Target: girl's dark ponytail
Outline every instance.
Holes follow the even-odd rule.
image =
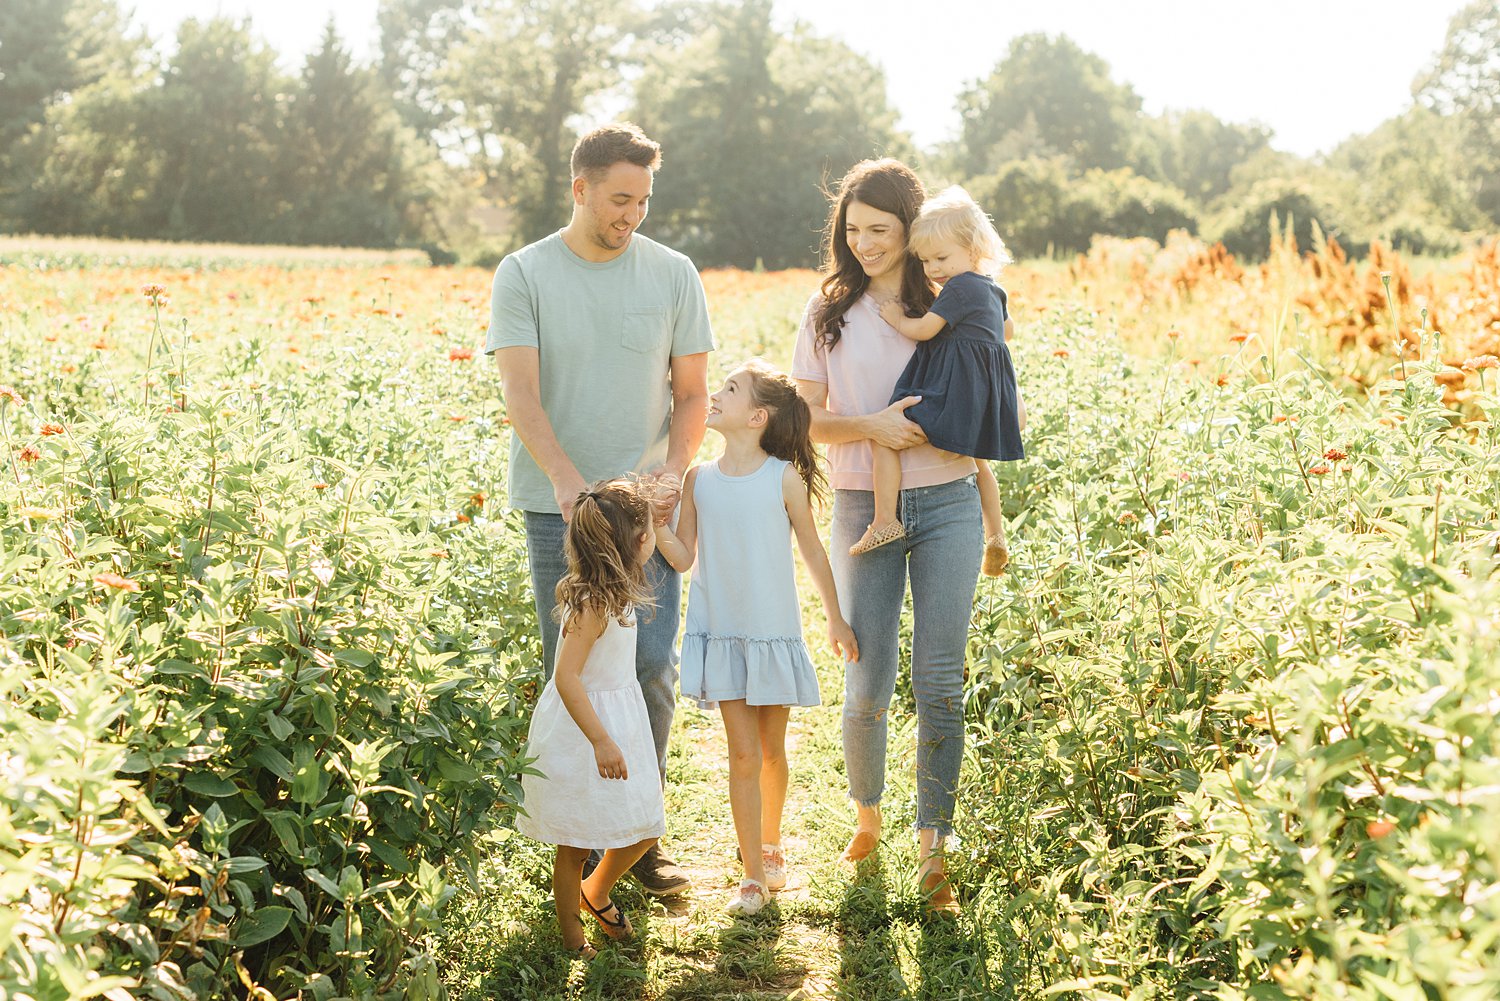
[[[805,484],[809,499],[821,502],[826,492],[826,481],[811,438],[811,408],[797,391],[795,384],[789,377],[757,361],[752,361],[743,368],[749,374],[753,403],[768,410],[769,418],[760,438],[760,447],[768,454],[792,464]]]

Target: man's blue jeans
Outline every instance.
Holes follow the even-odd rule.
[[[655,552],[645,569],[654,594],[657,608],[642,610],[638,616],[636,674],[642,689],[655,742],[662,777],[665,782],[666,752],[675,706],[678,674],[675,644],[680,614],[681,577]],[[524,515],[530,572],[543,648],[543,676],[549,680],[554,669],[559,627],[553,616],[556,585],[567,569],[563,545],[565,523],[561,515],[526,511]]]
[[[856,557],[847,553],[873,518],[873,492],[837,489],[833,509],[831,557],[842,611],[856,635],[861,660],[846,665],[843,721],[844,752],[851,797],[860,805],[878,805],[884,790],[888,716],[899,665],[899,629],[909,573],[913,608],[911,680],[918,718],[916,769],[916,828],[951,834],[956,789],[963,753],[963,674],[973,602],[983,551],[983,530],[976,480],[971,476],[950,483],[901,490],[900,513],[907,535],[902,539]]]

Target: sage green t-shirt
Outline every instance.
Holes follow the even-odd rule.
[[[569,249],[558,232],[509,255],[498,266],[494,280],[486,353],[515,345],[538,348],[541,404],[562,447],[586,482],[650,469],[666,460],[672,400],[670,374],[671,358],[712,351],[713,343],[703,288],[696,268],[687,257],[636,233],[623,254],[602,264],[583,260]],[[558,513],[552,485],[512,431],[507,501],[512,508],[536,512]]]

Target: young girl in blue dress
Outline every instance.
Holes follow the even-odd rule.
[[[1008,563],[998,484],[986,460],[1016,461],[1025,458],[1020,434],[1025,419],[1007,341],[1014,334],[1005,291],[991,277],[1011,259],[988,216],[961,187],[952,187],[925,201],[909,232],[908,247],[922,262],[928,278],[942,287],[929,312],[919,317],[907,317],[899,303],[888,303],[879,309],[883,320],[918,346],[894,390],[892,401],[913,395],[922,398],[904,414],[919,425],[934,447],[975,459],[985,533],[984,573],[994,576]],[[898,452],[873,443],[874,518],[861,539],[849,549],[856,556],[905,537],[905,530],[896,512],[902,477]]]
[[[556,588],[556,614],[561,626],[554,673],[538,700],[527,736],[533,771],[522,776],[523,811],[516,821],[521,834],[557,846],[551,882],[564,948],[582,958],[591,960],[596,952],[586,940],[579,914],[586,909],[612,940],[631,937],[631,923],[609,895],[618,880],[664,832],[664,807],[656,752],[645,701],[635,673],[636,614],[653,600],[643,569],[655,546],[651,507],[635,485],[622,479],[600,482],[578,496],[563,542],[568,570]],[[591,848],[607,849],[589,877],[583,880],[581,870]]]
[[[847,662],[859,659],[854,634],[841,614],[829,561],[812,516],[811,501],[822,493],[823,478],[810,437],[811,414],[789,377],[752,362],[734,371],[711,399],[706,425],[724,437],[724,450],[716,460],[695,467],[685,476],[677,528],[656,526],[656,546],[679,573],[693,568],[681,657],[681,691],[707,709],[717,704],[724,722],[729,750],[730,803],[745,876],[725,908],[730,914],[754,915],[786,881],[780,826],[788,780],[784,738],[791,706],[819,705],[817,679],[803,639],[791,548],[793,535],[824,605],[831,647]]]

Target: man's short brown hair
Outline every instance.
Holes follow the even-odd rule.
[[[646,136],[640,128],[632,123],[622,122],[599,127],[580,137],[571,154],[571,168],[573,177],[586,176],[592,181],[616,163],[627,162],[655,171],[661,164],[661,146]]]

